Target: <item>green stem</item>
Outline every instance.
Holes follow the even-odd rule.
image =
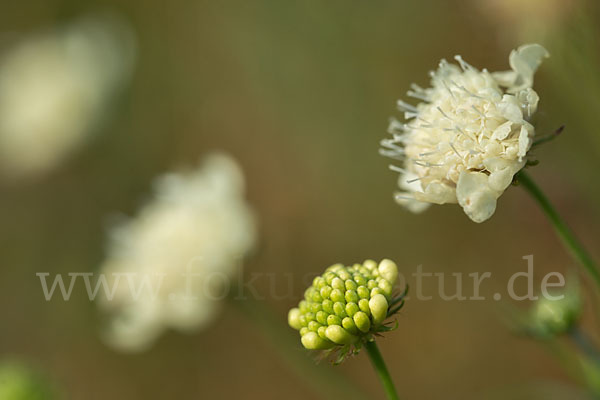
[[[294,374],[312,388],[315,395],[322,399],[341,398],[351,400],[364,400],[370,397],[343,375],[336,371],[329,366],[316,364],[315,360],[302,348],[297,332],[295,332],[284,323],[287,319],[274,313],[272,309],[263,301],[252,298],[249,296],[243,299],[230,298],[231,302],[257,330],[269,345],[280,355],[282,360]]]
[[[551,204],[548,199],[527,173],[522,170],[517,174],[517,180],[529,193],[537,202],[552,224],[557,234],[576,260],[585,268],[596,284],[600,287],[600,271],[589,254],[575,236]]]
[[[598,350],[593,342],[587,335],[579,326],[574,326],[568,333],[571,339],[582,353],[599,365],[600,365],[600,351]]]
[[[383,384],[388,400],[399,400],[399,398],[388,370],[383,358],[375,341],[370,341],[365,344],[365,347],[370,358],[374,368]]]

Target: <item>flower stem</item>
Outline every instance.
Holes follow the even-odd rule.
[[[586,333],[582,331],[580,327],[574,326],[569,332],[569,336],[575,344],[581,351],[584,354],[592,360],[600,365],[600,352],[592,341],[587,335]]]
[[[318,365],[299,344],[297,333],[282,322],[282,316],[276,314],[264,301],[248,297],[241,299],[230,297],[231,302],[262,336],[266,343],[270,345],[280,355],[282,360],[292,372],[312,389],[315,396],[322,399],[337,398],[342,398],[350,400],[364,400],[370,398],[349,379],[337,371],[332,370],[331,366]]]
[[[365,344],[365,347],[373,365],[373,366],[382,382],[384,389],[389,400],[399,400],[399,397],[397,393],[390,375],[386,365],[380,352],[378,347],[374,341],[370,341]]]
[[[590,255],[585,249],[554,208],[548,199],[527,173],[522,170],[517,175],[517,180],[529,193],[537,202],[552,224],[557,234],[576,260],[583,266],[600,288],[600,272]]]

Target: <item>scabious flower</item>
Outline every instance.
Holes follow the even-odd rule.
[[[372,335],[392,329],[388,326],[384,325],[384,321],[402,307],[404,294],[393,297],[393,289],[398,277],[398,268],[393,261],[385,259],[378,264],[374,261],[368,260],[363,263],[350,266],[335,264],[326,269],[324,274],[315,278],[312,285],[305,292],[304,298],[296,308],[292,308],[288,314],[288,322],[291,327],[299,331],[302,345],[309,350],[341,350],[342,359],[354,349],[358,349],[366,341],[372,340]]]
[[[0,172],[12,176],[32,175],[54,167],[88,138],[93,128],[107,108],[111,96],[130,74],[135,46],[132,33],[125,24],[115,18],[107,16],[97,16],[82,19],[64,28],[25,39],[0,56]]]
[[[107,257],[101,268],[102,277],[112,279],[113,297],[101,298],[100,307],[112,316],[106,338],[109,343],[118,349],[133,351],[147,349],[166,327],[184,331],[195,331],[208,325],[217,315],[233,278],[239,270],[241,258],[250,251],[255,241],[255,221],[251,210],[244,198],[244,179],[238,166],[230,157],[220,154],[214,154],[206,158],[201,168],[185,173],[169,173],[159,178],[156,183],[155,198],[144,206],[136,217],[114,228],[111,233]]]
[[[459,66],[442,60],[437,70],[431,73],[431,87],[425,89],[413,84],[407,95],[423,101],[415,106],[398,100],[398,108],[404,112],[406,123],[392,119],[389,129],[392,138],[383,140],[381,153],[404,164],[390,167],[400,173],[399,182],[400,191],[395,194],[397,202],[414,212],[421,212],[431,204],[458,203],[473,221],[482,222],[491,217],[495,211],[497,199],[511,183],[514,175],[525,165],[527,153],[531,146],[535,131],[530,119],[537,109],[539,98],[536,92],[532,89],[534,73],[548,53],[541,45],[529,44],[512,51],[509,58],[511,71],[491,73],[485,69],[481,71],[466,63],[460,56],[456,56]]]

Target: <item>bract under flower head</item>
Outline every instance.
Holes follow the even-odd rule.
[[[398,108],[403,111],[407,124],[393,119],[388,130],[394,137],[382,141],[382,154],[402,162],[402,167],[390,166],[400,173],[399,182],[400,191],[396,193],[396,201],[414,212],[421,212],[431,204],[458,203],[474,222],[483,222],[492,216],[496,207],[496,201],[512,181],[513,177],[526,163],[525,157],[532,144],[535,130],[529,121],[537,109],[539,97],[532,87],[534,74],[547,52],[541,45],[529,44],[512,51],[509,60],[512,71],[491,73],[484,69],[480,71],[457,56],[458,66],[442,60],[437,70],[431,73],[431,88],[424,88],[414,85],[407,95],[424,101],[414,106],[398,100]]]

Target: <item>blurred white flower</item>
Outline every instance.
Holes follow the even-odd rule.
[[[111,95],[129,76],[132,68],[135,50],[133,36],[128,27],[114,17],[101,16],[85,18],[65,28],[24,40],[0,56],[0,171],[6,175],[20,175],[34,174],[53,167],[85,141],[107,107]]]
[[[211,322],[216,315],[234,277],[239,271],[241,259],[253,246],[256,234],[254,215],[244,199],[244,181],[241,171],[232,159],[224,155],[215,154],[206,158],[202,167],[187,173],[173,173],[162,176],[157,180],[155,198],[141,209],[137,217],[117,227],[112,231],[107,258],[101,268],[101,272],[115,289],[114,299],[101,298],[100,307],[110,313],[111,319],[107,340],[112,346],[125,351],[136,351],[147,349],[166,327],[188,332],[198,330]]]
[[[437,71],[431,73],[431,87],[424,89],[414,85],[407,95],[424,101],[414,106],[399,100],[398,106],[404,113],[407,124],[392,119],[389,129],[392,138],[383,140],[381,153],[403,163],[402,167],[390,166],[400,174],[399,181],[400,192],[396,193],[397,202],[416,212],[424,211],[430,204],[459,203],[470,218],[476,222],[486,221],[494,213],[497,199],[511,183],[514,175],[525,165],[525,157],[532,143],[534,128],[528,121],[536,110],[539,98],[532,88],[534,74],[547,52],[541,45],[529,44],[512,51],[509,58],[511,71],[491,73],[484,69],[480,71],[462,60],[460,56],[455,57],[461,67],[442,60]]]

